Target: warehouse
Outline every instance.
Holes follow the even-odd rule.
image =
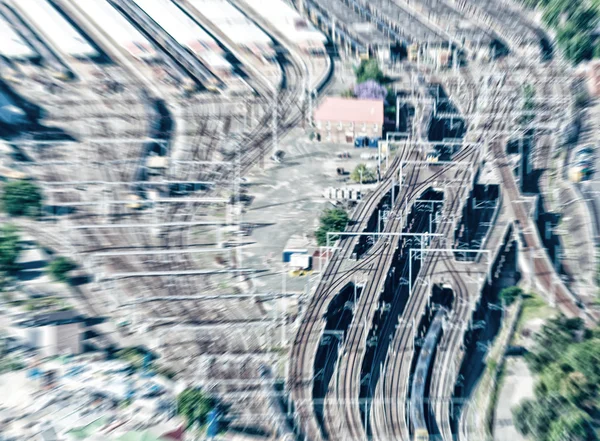
[[[326,97],[314,114],[314,119],[317,136],[322,141],[342,143],[343,142],[352,143],[358,138],[375,141],[382,137],[384,118],[384,105],[382,100],[363,100],[347,98]]]
[[[231,65],[224,59],[221,49],[215,40],[199,26],[196,22],[169,0],[133,0],[139,7],[180,45],[188,49],[199,57],[215,74],[220,74],[231,72]]]
[[[315,54],[323,54],[325,50],[326,37],[304,18],[292,7],[282,0],[247,0],[246,3],[260,15],[268,21],[281,33],[303,50]]]
[[[140,59],[151,60],[157,58],[157,53],[155,49],[145,37],[117,10],[106,0],[94,0],[86,3],[83,11],[104,30],[108,32],[112,39],[134,57]]]
[[[10,324],[10,331],[13,336],[18,338],[27,346],[39,350],[44,357],[49,357],[64,354],[78,354],[82,352],[83,346],[83,334],[85,330],[85,319],[73,311],[70,310],[66,311],[61,311],[27,315],[24,317],[16,317],[14,321]]]
[[[55,48],[63,54],[82,59],[99,56],[97,52],[80,32],[72,26],[70,22],[56,9],[46,0],[19,0],[13,4],[18,7],[22,16],[28,20],[42,38],[48,42],[53,44]]]
[[[271,59],[275,56],[272,39],[266,34],[253,22],[226,0],[188,0],[188,3],[197,9],[203,15],[225,33],[233,42],[260,57]]]
[[[0,55],[10,59],[24,60],[36,58],[37,54],[33,51],[31,47],[27,45],[19,35],[5,19],[0,15],[0,40],[3,44],[0,44]]]

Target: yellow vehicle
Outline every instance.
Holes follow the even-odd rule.
[[[416,441],[429,441],[429,435],[427,429],[422,428],[415,430],[414,439]]]
[[[290,277],[303,277],[312,274],[312,270],[303,269],[299,269],[297,270],[293,270],[289,272]]]

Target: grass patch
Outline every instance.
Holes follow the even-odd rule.
[[[495,379],[491,393],[489,404],[487,409],[486,418],[486,422],[488,433],[493,433],[493,430],[498,399],[505,379],[506,370],[504,361],[504,359],[498,369]],[[493,370],[495,371],[497,367],[495,364]]]
[[[523,295],[523,300],[522,309],[516,325],[516,331],[513,337],[513,343],[518,342],[519,337],[527,324],[533,320],[540,319],[547,319],[555,315],[556,311],[540,296],[536,293],[528,293]]]

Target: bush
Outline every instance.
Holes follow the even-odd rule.
[[[362,83],[367,81],[372,80],[380,84],[384,81],[385,77],[383,73],[379,67],[377,60],[373,59],[366,60],[362,60],[359,66],[355,70],[356,77],[357,83]]]
[[[357,165],[351,174],[350,177],[354,182],[366,184],[366,183],[370,183],[376,181],[376,175],[374,171],[366,166],[366,164],[362,163]]]
[[[2,202],[4,210],[11,216],[25,216],[36,217],[40,215],[43,197],[40,189],[33,183],[26,181],[13,181],[5,184],[3,189]]]
[[[19,237],[17,233],[17,229],[13,226],[8,224],[0,227],[0,271],[7,272],[12,272],[18,269],[18,265],[16,262],[20,253],[19,241]]]
[[[536,398],[523,401],[513,409],[513,420],[518,431],[534,441],[593,441],[598,438],[594,430],[594,417],[600,404],[600,391],[598,385],[600,381],[600,344],[598,329],[584,333],[583,342],[577,337],[584,330],[582,319],[568,319],[562,316],[549,320],[535,338],[535,344],[528,356],[527,360],[533,371],[538,374],[534,390]]]
[[[58,257],[51,262],[48,269],[48,273],[57,281],[62,282],[67,282],[69,278],[68,275],[69,272],[77,268],[76,264],[67,258],[62,256]]]
[[[500,299],[503,300],[505,306],[509,306],[518,298],[522,297],[523,293],[522,289],[518,287],[514,286],[512,287],[508,287],[501,290],[499,294]]]
[[[207,423],[207,416],[214,406],[215,404],[213,399],[203,393],[200,389],[194,388],[188,388],[180,393],[177,398],[177,404],[178,414],[182,416],[186,419],[187,425],[189,427],[196,423],[202,426]]]
[[[318,245],[322,246],[327,244],[327,233],[332,232],[343,232],[349,220],[348,215],[344,209],[331,209],[325,210],[320,219],[320,225],[315,234]],[[338,236],[333,236],[331,240],[336,240]]]

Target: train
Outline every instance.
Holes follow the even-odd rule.
[[[425,391],[427,380],[431,367],[436,346],[441,336],[443,322],[447,314],[446,308],[440,307],[437,311],[429,327],[417,362],[411,388],[410,405],[410,418],[413,429],[413,441],[429,441],[429,432],[426,420],[426,409],[424,401]]]

